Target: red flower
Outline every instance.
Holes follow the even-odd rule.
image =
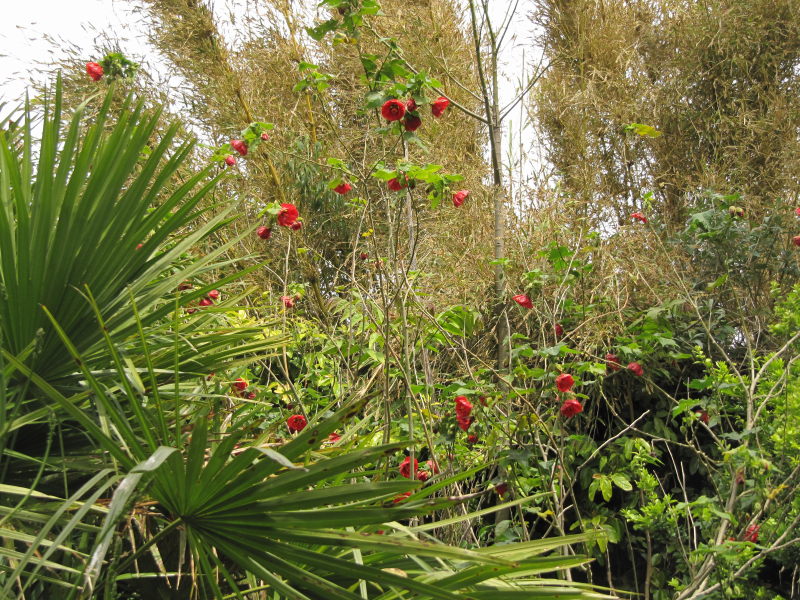
[[[299,231],[302,227],[302,222],[298,221],[295,221],[290,227],[291,230],[295,231]]]
[[[199,301],[199,306],[200,306],[204,307],[213,305],[213,301],[208,298],[204,298]]]
[[[232,385],[232,387],[239,391],[241,391],[245,390],[248,386],[248,382],[242,378],[237,378]]]
[[[797,207],[795,210],[795,214],[798,216],[800,216],[800,207]]]
[[[224,160],[224,161],[227,165],[232,167],[236,164],[236,160],[234,156],[230,155],[227,155]]]
[[[341,435],[336,432],[332,432],[328,437],[328,441],[332,443],[338,442],[341,439]]]
[[[700,421],[707,425],[709,422],[709,416],[708,412],[704,410],[700,410],[695,413],[698,417]]]
[[[637,362],[632,362],[628,364],[627,369],[631,371],[634,375],[638,376],[642,376],[644,372],[642,366]]]
[[[800,246],[800,235],[799,235],[792,237],[792,243],[796,246]]]
[[[281,300],[283,303],[285,308],[293,308],[294,304],[294,300],[292,297],[288,296],[281,296]]]
[[[470,416],[472,409],[472,405],[466,397],[462,395],[455,398],[456,412],[457,416],[463,417],[465,418]]]
[[[562,373],[555,378],[556,385],[559,392],[569,392],[574,384],[574,378],[570,375],[572,374]]]
[[[266,240],[270,239],[272,233],[271,228],[264,226],[260,226],[256,231],[257,236],[262,239]]]
[[[235,139],[230,142],[231,147],[242,156],[246,156],[248,152],[248,147],[246,143],[241,140]]]
[[[408,491],[398,496],[393,499],[393,503],[396,504],[403,501],[407,499],[411,496],[412,492]]]
[[[381,112],[382,116],[388,121],[396,121],[402,119],[406,111],[406,105],[401,101],[396,99],[392,99],[385,102],[382,107]]]
[[[451,102],[445,97],[440,95],[431,105],[431,111],[433,116],[437,118],[441,116],[447,108]]]
[[[554,326],[554,332],[557,339],[559,339],[564,336],[564,331],[563,327],[560,323],[556,323]]]
[[[367,252],[363,252],[359,254],[359,258],[362,260],[366,260],[368,257],[369,256]]]
[[[456,420],[457,420],[458,427],[462,430],[466,432],[469,428],[471,424],[474,420],[472,417],[463,417],[457,416]]]
[[[270,137],[266,132],[262,133],[261,134],[261,140],[266,141],[267,141],[271,138]]]
[[[560,408],[560,412],[564,417],[569,418],[573,417],[584,410],[580,402],[575,398],[570,398],[565,401]]]
[[[280,210],[277,216],[277,222],[280,226],[287,227],[291,227],[296,222],[299,217],[299,212],[295,205],[288,203],[282,203]]]
[[[744,540],[755,543],[758,541],[760,526],[756,524],[751,524],[753,525],[748,526],[744,535]]]
[[[428,480],[430,476],[430,473],[426,471],[419,471],[417,475],[417,479],[420,481],[424,482]]]
[[[478,442],[478,436],[474,434],[469,434],[467,437],[467,442],[470,444],[474,444]]]
[[[402,476],[406,478],[411,478],[411,460],[409,456],[406,456],[399,466],[399,471]],[[418,470],[418,461],[415,457],[414,462],[414,468],[415,478]]]
[[[290,432],[300,432],[305,428],[307,424],[307,419],[302,415],[296,414],[291,416],[287,419],[286,423]]]
[[[639,221],[643,223],[647,223],[647,219],[642,213],[638,212],[635,212],[630,215],[632,219],[638,220]]]
[[[219,299],[221,293],[217,290],[210,290],[212,291],[208,292],[207,297],[210,299],[215,300]]]
[[[388,188],[393,191],[400,191],[407,186],[407,182],[406,184],[401,183],[397,178],[391,178],[387,183]]]
[[[531,299],[525,294],[519,294],[512,297],[512,299],[524,308],[530,309],[534,308]]]
[[[417,105],[414,99],[410,97],[410,99],[406,101],[406,110],[409,111],[416,111],[417,109]]]
[[[95,62],[88,62],[86,65],[86,71],[90,78],[95,81],[99,81],[103,76],[104,72],[103,67],[99,63]]]
[[[459,207],[463,205],[464,202],[469,195],[470,192],[467,190],[459,190],[453,194],[452,200],[455,207]]]
[[[495,486],[495,492],[500,496],[502,496],[506,494],[508,490],[508,486],[507,483],[503,482],[504,483],[500,483]]]
[[[408,131],[414,132],[421,126],[422,122],[420,117],[416,115],[406,114],[403,122],[404,128]]]
[[[352,188],[351,184],[347,182],[343,182],[334,188],[334,191],[339,194],[343,195],[349,192]]]
[[[605,355],[606,367],[612,371],[618,371],[622,368],[619,359],[619,357],[615,354],[610,352]]]

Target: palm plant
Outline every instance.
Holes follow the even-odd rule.
[[[219,259],[228,244],[201,258],[186,259],[183,254],[226,222],[224,211],[198,225],[201,199],[213,196],[216,179],[204,168],[178,185],[173,179],[190,157],[191,143],[173,148],[174,126],[153,143],[159,116],[128,100],[112,123],[110,91],[85,132],[80,108],[62,134],[60,87],[46,103],[37,153],[29,109],[21,137],[0,134],[0,281],[5,302],[0,303],[0,465],[0,580],[3,598],[253,598],[262,593],[273,599],[514,598],[604,598],[585,586],[539,575],[581,565],[587,560],[576,556],[541,556],[559,547],[588,540],[586,535],[471,550],[439,544],[425,532],[448,523],[402,524],[455,503],[434,494],[469,472],[430,483],[383,480],[382,460],[402,447],[399,443],[346,451],[319,448],[330,432],[358,414],[367,398],[367,386],[334,414],[319,416],[292,440],[277,447],[261,438],[248,439],[211,413],[230,399],[209,393],[200,372],[250,361],[273,352],[284,339],[264,336],[260,327],[231,327],[223,310],[186,316],[180,307],[204,294],[213,286],[203,285],[179,298],[173,292],[183,280],[226,266]],[[239,271],[216,282],[221,285],[244,274]],[[500,509],[526,501],[522,499],[495,507]],[[379,523],[390,535],[376,533]]]

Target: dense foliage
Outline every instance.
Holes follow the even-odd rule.
[[[800,598],[800,369],[800,222],[796,183],[797,8],[792,2],[558,2],[532,2],[548,66],[520,65],[521,94],[507,106],[500,103],[499,54],[514,9],[497,20],[484,0],[379,6],[374,0],[324,0],[314,18],[282,1],[239,7],[238,29],[227,37],[211,6],[195,0],[138,0],[158,54],[183,81],[166,97],[114,43],[92,55],[65,59],[63,78],[0,130],[0,540],[2,594],[22,598],[544,598],[639,597],[656,599]],[[506,121],[516,105],[528,110],[550,163],[531,176],[537,161],[523,155],[506,164]]]

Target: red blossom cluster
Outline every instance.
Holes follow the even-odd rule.
[[[403,120],[403,126],[406,131],[413,132],[417,130],[423,123],[418,111],[419,108],[415,100],[412,98],[404,102],[398,99],[389,99],[381,106],[381,114],[383,118],[390,122]],[[445,97],[441,96],[431,103],[431,113],[433,117],[437,118],[442,116],[451,102]]]
[[[208,292],[205,298],[199,299],[198,305],[201,309],[213,305],[215,301],[219,299],[222,294],[216,289]],[[188,282],[184,282],[177,288],[180,291],[191,289],[192,285]],[[188,314],[192,314],[196,312],[197,308],[190,307],[185,309]]]

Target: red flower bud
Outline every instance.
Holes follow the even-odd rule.
[[[409,111],[416,111],[417,109],[417,105],[414,99],[412,98],[411,98],[406,101],[406,110]]]
[[[495,486],[495,492],[500,496],[502,496],[506,494],[508,490],[508,486],[507,483],[503,482],[504,483],[500,483]]]
[[[557,322],[554,326],[554,332],[557,339],[558,339],[562,338],[564,334],[564,330],[562,325],[558,323]]]
[[[204,298],[199,301],[199,306],[205,307],[213,305],[213,301],[208,298]]]
[[[251,392],[249,392],[246,397],[246,398],[251,400],[255,399],[257,395],[255,391]]]
[[[294,305],[294,300],[292,297],[288,296],[281,296],[281,300],[283,303],[285,308],[292,308]]]
[[[257,236],[262,239],[266,240],[270,239],[271,235],[271,228],[264,226],[260,226],[256,231]]]
[[[431,111],[433,116],[437,118],[441,116],[445,111],[451,102],[445,97],[441,96],[431,104]]]
[[[295,231],[299,231],[302,227],[302,222],[298,221],[297,221],[291,225],[290,228],[291,230]]]
[[[270,136],[265,132],[260,134],[262,135],[260,136],[261,140],[266,141],[270,140]]]
[[[628,364],[627,369],[631,371],[634,375],[638,376],[642,376],[644,372],[642,366],[637,362],[632,362]]]
[[[398,496],[393,499],[393,503],[396,504],[401,502],[407,499],[411,496],[412,492],[408,491]]]
[[[584,410],[580,402],[575,398],[570,398],[565,401],[560,408],[561,414],[566,418],[571,418]]]
[[[242,378],[237,378],[232,385],[232,387],[239,391],[244,391],[248,386],[248,382]]]
[[[410,114],[406,114],[403,122],[404,128],[408,131],[413,132],[417,130],[422,124],[422,120],[419,116]]]
[[[382,107],[381,112],[382,116],[388,121],[396,121],[402,119],[406,111],[406,105],[401,101],[396,99],[392,99],[385,102]]]
[[[231,167],[235,165],[236,161],[235,157],[231,155],[227,155],[224,160],[224,161],[227,165]]]
[[[474,444],[478,442],[478,436],[474,434],[469,434],[467,437],[467,442],[470,444]]]
[[[639,221],[643,223],[647,223],[647,219],[642,213],[638,212],[635,212],[630,215],[632,219],[638,220]]]
[[[288,427],[289,431],[293,433],[302,431],[306,427],[307,423],[306,418],[302,415],[297,414],[291,416],[287,419],[286,423]]]
[[[207,297],[212,300],[218,300],[220,296],[220,292],[217,290],[210,290],[212,291],[208,292]]]
[[[242,156],[246,156],[248,152],[248,147],[246,143],[242,140],[235,139],[230,142],[231,147]]]
[[[334,191],[339,194],[343,195],[349,192],[352,188],[351,184],[347,182],[343,182],[334,188]]]
[[[566,373],[562,373],[555,378],[556,385],[559,392],[569,392],[574,384],[574,379],[571,375]]]
[[[419,471],[417,475],[417,479],[420,481],[424,482],[428,480],[431,474],[426,471]]]
[[[459,190],[453,194],[452,199],[454,206],[457,208],[463,205],[464,202],[469,195],[470,192],[467,190]]]
[[[800,246],[800,235],[799,235],[792,237],[792,243],[796,246]]]
[[[99,81],[103,76],[104,72],[103,67],[99,63],[95,62],[88,62],[86,65],[86,71],[90,78],[95,81]]]
[[[341,438],[341,435],[336,432],[331,432],[328,437],[328,441],[332,443],[338,442]]]
[[[367,252],[363,252],[359,254],[359,258],[362,260],[366,260],[368,257],[369,256]]]
[[[193,287],[191,283],[187,282],[183,282],[177,287],[178,291],[182,291],[190,289]]]
[[[512,297],[512,299],[524,308],[531,309],[533,308],[533,304],[530,298],[525,294],[519,294]]]
[[[697,417],[698,417],[700,421],[707,425],[709,422],[709,416],[708,412],[704,410],[700,410],[695,413]]]
[[[621,368],[621,366],[618,355],[609,352],[605,355],[606,367],[612,371],[619,371]]]

